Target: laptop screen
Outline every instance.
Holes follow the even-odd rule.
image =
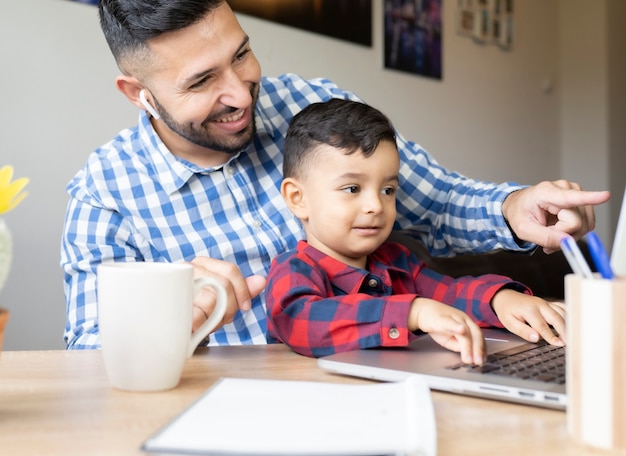
[[[626,190],[625,190],[617,226],[612,250],[611,257],[611,266],[615,274],[621,276],[626,276]]]

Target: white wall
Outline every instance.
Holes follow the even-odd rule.
[[[604,0],[597,1],[594,8],[584,8],[585,0],[563,0],[568,6],[561,9],[560,22],[561,100],[560,128],[562,151],[562,168],[565,175],[587,187],[594,182],[609,182],[608,145],[609,112],[607,108],[608,92],[608,61],[606,23],[606,5]],[[597,212],[599,216],[607,217],[606,207],[600,207]]]
[[[444,0],[443,81],[436,80],[384,69],[382,63],[382,1],[374,0],[374,47],[367,48],[249,17],[241,17],[240,22],[251,37],[253,48],[260,59],[266,74],[277,74],[288,71],[297,72],[307,77],[324,76],[355,92],[368,102],[384,110],[404,135],[417,141],[436,156],[441,163],[473,177],[497,181],[510,180],[529,182],[558,177],[558,90],[546,94],[541,88],[546,80],[555,85],[558,76],[557,39],[558,8],[556,0],[525,0],[515,2],[516,16],[515,45],[510,53],[493,46],[477,45],[470,39],[457,35],[455,24],[456,1]]]
[[[327,76],[384,110],[406,136],[415,139],[434,154],[442,164],[477,178],[501,181],[512,180],[528,183],[560,177],[559,39],[559,0],[517,0],[514,50],[506,52],[492,46],[482,46],[456,35],[454,24],[455,1],[444,0],[444,79],[439,81],[382,69],[382,1],[375,0],[375,22],[374,47],[367,48],[248,17],[240,17],[266,75],[290,71],[309,77]],[[59,244],[66,202],[64,187],[91,150],[108,140],[119,130],[136,122],[136,110],[114,89],[113,80],[117,71],[97,24],[96,7],[61,0],[0,0],[0,54],[3,60],[0,83],[3,88],[0,119],[3,142],[0,162],[14,165],[17,176],[30,176],[29,197],[5,218],[15,237],[15,260],[7,286],[0,296],[0,304],[12,311],[5,341],[5,349],[50,349],[63,347],[64,305],[61,270],[59,266]],[[587,188],[606,188],[605,175],[589,180]],[[544,92],[544,83],[554,86],[552,91]]]
[[[626,2],[616,0],[609,3],[607,16],[608,26],[609,101],[609,187],[615,197],[613,202],[610,206],[610,234],[614,233],[618,219],[620,206],[619,201],[624,193],[626,186],[626,54],[623,46],[626,41],[626,27],[624,27],[624,18],[626,18]]]
[[[122,128],[136,120],[136,111],[119,95],[114,86],[116,67],[98,27],[95,7],[62,0],[0,0],[0,53],[2,57],[0,119],[2,142],[0,149],[0,164],[12,164],[18,177],[27,176],[32,180],[27,187],[29,194],[19,207],[4,217],[14,237],[14,261],[7,284],[0,295],[0,304],[12,311],[5,335],[5,349],[41,349],[64,348],[63,337],[65,308],[62,284],[63,277],[59,262],[60,240],[67,198],[65,185],[84,162],[89,152],[109,139]]]
[[[612,191],[613,197],[610,203],[597,208],[596,212],[598,232],[610,249],[626,181],[626,74],[626,56],[623,50],[626,34],[623,24],[626,14],[626,2],[619,0],[595,0],[592,8],[587,0],[561,0],[559,48],[561,84],[560,123],[559,127],[561,142],[561,168],[563,175],[578,182],[585,188],[597,188],[601,186]]]

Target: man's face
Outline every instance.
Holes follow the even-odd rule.
[[[156,108],[162,119],[152,122],[160,137],[173,153],[201,166],[209,166],[223,163],[229,155],[240,151],[251,141],[255,131],[254,122],[254,108],[258,95],[260,76],[260,66],[251,49],[248,37],[240,26],[234,14],[225,2],[199,22],[179,31],[165,34],[150,41],[149,46],[155,57],[155,62],[145,83],[150,90]]]

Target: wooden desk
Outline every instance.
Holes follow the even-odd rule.
[[[220,377],[262,378],[357,383],[367,381],[330,374],[318,368],[316,360],[299,356],[282,345],[244,347],[216,347],[198,350],[187,363],[180,385],[173,390],[155,393],[132,393],[115,390],[108,384],[100,351],[27,351],[3,352],[0,356],[0,455],[142,455],[140,448],[143,441],[194,401]],[[540,454],[560,455],[605,454],[576,447],[567,438],[564,412],[434,392],[433,397],[438,430],[439,455],[487,455],[498,454],[508,456]],[[241,428],[243,437],[246,427],[255,425],[243,420],[232,424]]]

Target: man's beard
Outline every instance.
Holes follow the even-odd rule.
[[[252,116],[251,121],[244,129],[234,134],[228,135],[221,138],[212,136],[209,133],[206,126],[211,124],[214,120],[225,117],[238,110],[235,108],[229,108],[215,115],[210,115],[201,123],[200,128],[196,128],[193,124],[184,124],[178,123],[160,103],[153,97],[155,105],[162,121],[174,132],[188,141],[199,146],[215,151],[232,154],[236,154],[240,152],[251,143],[256,132],[255,117],[255,108],[258,97],[258,84],[253,84],[250,89],[252,97],[251,112]]]

